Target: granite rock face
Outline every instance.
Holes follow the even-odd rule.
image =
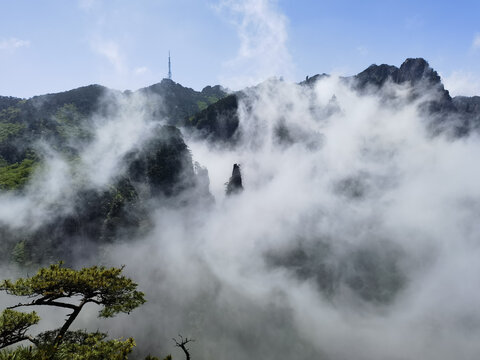
[[[394,66],[384,64],[380,65],[374,65],[376,64],[370,66],[365,70],[355,76],[357,82],[356,86],[361,89],[363,89],[368,86],[374,86],[379,87],[383,86],[385,82],[389,79],[395,79],[398,73],[399,69]]]
[[[234,164],[233,167],[232,175],[229,180],[227,184],[226,190],[226,194],[229,195],[237,194],[243,191],[244,190],[242,182],[242,178],[241,174],[240,167],[238,164]]]
[[[427,125],[432,134],[447,133],[453,137],[463,136],[480,127],[480,108],[478,99],[472,98],[460,97],[453,99],[445,88],[438,73],[422,58],[407,58],[400,67],[384,64],[378,65],[374,64],[358,74],[350,77],[340,78],[346,85],[350,86],[360,94],[377,94],[387,101],[392,100],[392,92],[384,91],[388,84],[406,86],[409,90],[407,101],[415,101],[427,93],[432,95],[429,99],[420,104],[420,110],[424,116],[428,118]],[[232,145],[242,137],[237,111],[239,107],[239,102],[243,102],[248,112],[248,94],[255,94],[255,87],[230,95],[211,105],[186,121],[186,127],[202,138],[218,143]],[[311,76],[298,84],[308,91],[318,82],[329,78],[328,74],[323,73]],[[331,109],[319,109],[317,112],[320,117],[327,118],[333,113],[337,113],[339,109],[332,100]],[[316,105],[312,105],[313,110]]]
[[[407,58],[399,68],[395,66],[383,64],[379,65],[374,64],[370,66],[365,70],[353,77],[356,81],[356,88],[363,89],[368,86],[372,86],[381,87],[389,80],[397,84],[409,83],[413,85],[423,82],[427,82],[429,86],[441,85],[441,79],[437,72],[430,67],[427,61],[422,58]]]

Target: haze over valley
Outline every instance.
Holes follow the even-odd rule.
[[[239,54],[263,55],[250,37],[252,23],[260,24],[263,42],[271,47],[255,71],[241,71],[248,56],[233,60],[228,86],[212,83],[197,91],[176,80],[174,71],[157,83],[131,91],[93,84],[31,97],[0,96],[0,269],[3,279],[30,276],[39,269],[62,260],[67,267],[78,269],[95,265],[121,267],[145,295],[146,303],[130,314],[100,320],[94,304],[87,305],[72,327],[94,332],[101,328],[112,338],[135,338],[136,346],[128,359],[145,359],[149,353],[181,359],[185,354],[171,339],[179,334],[196,340],[188,345],[193,359],[321,359],[344,360],[476,359],[480,353],[480,286],[480,226],[480,171],[475,163],[480,156],[480,96],[450,92],[444,77],[423,57],[406,57],[396,64],[373,64],[354,74],[324,73],[322,67],[299,82],[287,73],[293,64],[279,28],[288,31],[287,21],[273,2],[263,0],[257,9],[252,2],[224,1],[214,10],[232,17],[242,39]],[[64,316],[57,311],[38,310],[42,321],[31,330],[33,334],[61,326]],[[1,292],[2,309],[15,305],[19,300]]]

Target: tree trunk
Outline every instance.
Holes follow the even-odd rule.
[[[63,340],[63,338],[65,334],[66,333],[73,322],[79,314],[85,304],[85,301],[82,301],[74,310],[69,316],[68,318],[60,330],[55,339],[53,345],[53,350],[51,358],[52,359],[59,346]]]

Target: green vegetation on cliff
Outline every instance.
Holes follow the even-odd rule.
[[[25,159],[19,163],[15,163],[11,165],[5,165],[5,161],[2,167],[0,163],[0,190],[13,190],[22,188],[29,180],[37,165],[35,161],[31,159]]]
[[[237,113],[238,105],[238,95],[232,94],[210,105],[195,115],[188,118],[189,119],[185,122],[186,126],[194,129],[199,132],[203,136],[212,140],[218,140],[222,141],[231,140],[238,129],[239,121]]]

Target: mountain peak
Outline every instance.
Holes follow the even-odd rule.
[[[413,85],[425,81],[430,86],[441,85],[441,79],[437,72],[431,68],[428,62],[422,58],[407,58],[399,68],[395,66],[385,64],[379,65],[374,64],[370,66],[365,70],[354,76],[357,83],[356,86],[361,89],[369,86],[382,87],[387,80],[391,80],[393,83],[400,84],[409,83]]]
[[[163,78],[160,83],[164,85],[174,85],[175,83],[172,79],[164,78]]]
[[[437,84],[441,82],[440,77],[436,71],[431,68],[429,64],[425,59],[421,58],[407,58],[402,65],[401,65],[394,81],[398,83],[402,83],[407,82],[415,83],[422,80],[426,80],[432,84]]]
[[[383,64],[379,65],[373,64],[366,69],[360,73],[355,76],[356,79],[360,88],[363,88],[367,85],[375,85],[379,87],[383,85],[389,78],[394,78],[397,73],[399,69],[396,67],[391,65]]]

